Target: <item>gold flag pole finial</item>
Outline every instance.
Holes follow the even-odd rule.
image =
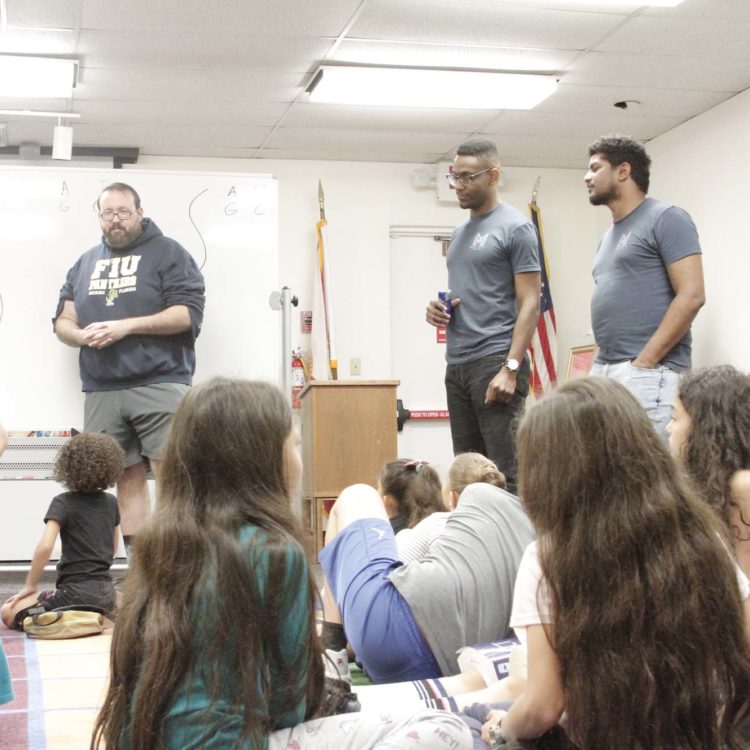
[[[319,178],[318,191],[319,208],[320,214],[320,219],[325,220],[325,203],[324,205],[325,198],[321,180]]]
[[[532,203],[536,204],[540,188],[541,176],[536,178],[532,191]]]

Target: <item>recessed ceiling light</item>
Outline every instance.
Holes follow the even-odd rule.
[[[311,102],[374,106],[421,107],[467,109],[530,109],[555,92],[558,77],[550,75],[411,68],[326,65],[319,68],[307,90]]]
[[[0,96],[11,98],[70,98],[75,87],[78,64],[77,60],[16,55],[0,55]]]

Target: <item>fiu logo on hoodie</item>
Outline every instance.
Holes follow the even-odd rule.
[[[137,285],[137,269],[141,259],[141,255],[129,255],[97,260],[91,275],[88,293],[90,296],[97,295],[106,295],[106,306],[113,306],[119,294],[136,291]]]

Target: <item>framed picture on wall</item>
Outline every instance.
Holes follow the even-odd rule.
[[[570,351],[566,379],[569,380],[586,377],[590,372],[594,359],[596,351],[596,346],[593,344],[584,346],[572,347]]]

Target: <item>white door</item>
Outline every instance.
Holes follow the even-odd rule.
[[[391,329],[393,377],[400,380],[398,395],[406,408],[412,411],[438,411],[447,409],[444,383],[445,365],[445,343],[437,343],[436,329],[425,322],[425,310],[429,300],[436,298],[438,290],[447,288],[447,270],[441,242],[431,237],[392,237],[390,249],[391,285]],[[408,421],[398,436],[399,457],[426,460],[443,476],[453,456],[448,420]]]

